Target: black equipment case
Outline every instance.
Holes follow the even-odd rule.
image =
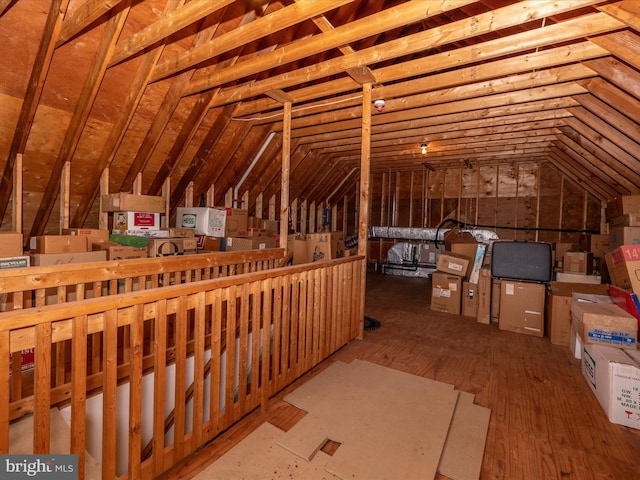
[[[493,242],[491,258],[491,275],[496,278],[520,281],[538,282],[545,283],[552,280],[553,267],[552,256],[552,247],[550,243],[543,242],[513,241],[500,240]]]

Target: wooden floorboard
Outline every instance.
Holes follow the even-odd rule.
[[[363,340],[355,340],[273,399],[267,413],[255,412],[162,478],[188,480],[222,455],[265,420],[284,430],[291,428],[305,414],[281,400],[286,394],[337,360],[348,362],[360,359],[451,384],[457,388],[475,395],[475,403],[492,409],[481,479],[529,479],[610,480],[640,478],[640,431],[610,423],[582,375],[579,360],[574,359],[568,348],[552,345],[547,339],[500,331],[495,324],[483,325],[470,318],[432,312],[429,308],[429,283],[428,279],[397,277],[371,273],[367,280],[366,314],[382,322],[380,328],[366,333]]]

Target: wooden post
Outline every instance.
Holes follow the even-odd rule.
[[[100,183],[100,202],[99,225],[99,229],[108,229],[108,213],[103,211],[102,206],[102,195],[107,195],[109,192],[109,169],[105,168],[101,174]]]
[[[162,195],[165,201],[165,214],[163,219],[162,224],[165,228],[169,227],[170,209],[170,203],[171,193],[170,186],[171,180],[168,176],[163,183],[162,190]]]
[[[140,195],[142,194],[142,173],[138,173],[134,181],[133,186],[133,194]]]
[[[348,229],[348,196],[344,194],[343,201],[343,222],[342,229],[346,236]]]
[[[12,216],[13,217],[12,226],[13,230],[17,232],[22,232],[23,226],[23,206],[22,202],[23,186],[23,178],[22,174],[23,168],[23,154],[17,153],[15,161],[13,175],[13,193]]]
[[[68,160],[64,165],[61,175],[60,190],[60,216],[59,233],[62,234],[62,229],[69,228],[70,206],[70,163]]]
[[[363,85],[363,93],[361,154],[360,200],[358,238],[358,254],[366,258],[368,245],[369,209],[370,170],[371,136],[372,90],[372,86],[370,82]],[[360,322],[358,338],[362,339],[364,335],[364,315],[367,263],[365,259],[361,273],[361,288],[360,311],[359,316]]]
[[[308,210],[307,205],[307,201],[306,199],[301,203],[300,222],[300,232],[304,234],[308,233],[307,232],[307,224],[308,226],[307,218]]]
[[[338,210],[337,208],[337,204],[334,204],[331,210],[332,211],[331,220],[331,230],[333,231],[337,231],[337,214]]]
[[[225,195],[225,201],[224,199],[225,207],[229,208],[233,208],[233,189],[229,188]]]
[[[297,220],[298,216],[298,199],[296,198],[291,201],[291,208],[290,212],[291,222],[291,228],[294,233],[298,231],[297,224],[298,224]]]
[[[269,201],[268,212],[268,219],[271,220],[276,220],[276,201],[275,194],[274,194],[270,197]]]
[[[256,199],[255,208],[255,217],[262,219],[263,217],[263,193],[261,192],[257,195]]]
[[[287,100],[284,104],[283,131],[282,156],[281,200],[280,209],[280,248],[287,249],[287,240],[289,229],[289,183],[290,170],[291,126],[291,119],[292,103]]]
[[[316,206],[315,201],[312,201],[309,207],[309,220],[308,225],[309,229],[309,233],[315,233],[316,231]]]
[[[185,207],[193,207],[194,185],[193,181],[191,181],[187,186],[185,193]]]
[[[214,207],[215,205],[215,189],[214,185],[211,185],[207,191],[206,198],[206,206],[209,207]]]

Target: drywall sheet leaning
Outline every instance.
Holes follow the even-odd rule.
[[[326,464],[327,471],[341,478],[424,480],[435,476],[456,404],[458,392],[450,385],[398,371],[367,362],[355,360],[350,364],[337,362],[287,396],[286,401],[309,413],[281,438],[278,444],[305,459],[311,459],[328,439],[342,443]]]

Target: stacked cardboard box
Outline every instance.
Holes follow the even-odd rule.
[[[470,262],[469,257],[449,251],[444,251],[438,257],[436,267],[436,271],[431,274],[431,302],[430,306],[431,310],[449,313],[457,315],[461,314],[462,302],[463,280]],[[473,305],[467,305],[467,309],[473,309]],[[465,303],[471,303],[473,300],[469,300]]]
[[[30,257],[23,254],[23,234],[19,232],[2,231],[4,232],[0,232],[0,270],[12,268],[22,268],[29,267],[30,263]]]
[[[106,261],[106,252],[95,252],[89,250],[88,236],[84,235],[43,235],[30,238],[30,262],[32,266],[45,266]]]
[[[631,245],[640,244],[640,223],[638,223],[638,216],[640,216],[640,195],[626,195],[615,198],[607,203],[606,216],[609,223],[609,249],[613,250],[623,245]]]
[[[499,329],[513,332],[542,337],[544,333],[545,295],[545,284],[502,279],[500,285]]]
[[[298,235],[293,237],[293,264],[299,264],[308,263],[317,261],[341,258],[345,255],[344,232],[334,231],[335,232],[317,233],[309,233],[305,235]]]

